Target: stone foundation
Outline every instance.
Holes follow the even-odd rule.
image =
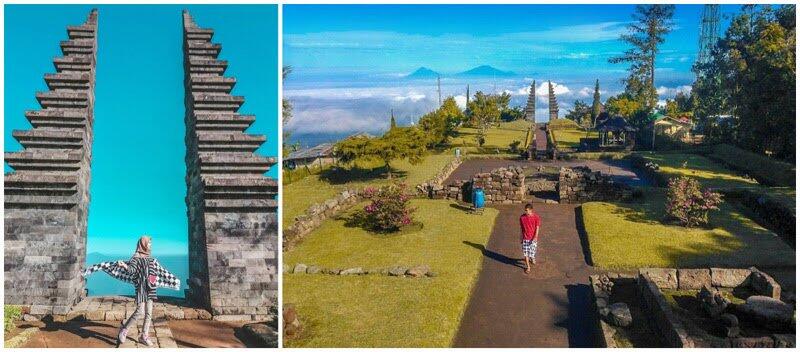
[[[525,199],[527,191],[525,183],[525,176],[521,167],[512,167],[506,168],[499,168],[487,173],[481,173],[474,175],[471,180],[456,180],[445,186],[438,189],[431,189],[429,193],[429,198],[437,198],[452,199],[460,201],[471,202],[472,193],[474,188],[479,188],[483,189],[485,196],[485,203],[490,204],[494,203],[505,204],[522,203]]]
[[[284,229],[283,234],[283,249],[286,250],[293,248],[302,238],[320,226],[324,220],[328,219],[350,208],[362,200],[361,192],[356,190],[344,190],[335,197],[327,200],[323,203],[315,204],[308,208],[304,214],[296,217],[291,225]]]
[[[564,167],[560,168],[558,185],[559,201],[562,203],[579,203],[593,201],[626,201],[633,198],[633,189],[629,186],[615,182],[610,176],[604,175],[598,171],[594,172],[587,167],[581,166],[568,168]]]
[[[462,161],[462,157],[456,157],[450,162],[435,176],[431,179],[424,183],[420,184],[416,186],[417,192],[420,194],[429,196],[434,193],[441,191],[443,182],[449,177],[451,173],[461,165]]]

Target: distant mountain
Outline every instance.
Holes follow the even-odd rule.
[[[467,77],[503,77],[514,76],[515,73],[508,71],[503,71],[488,65],[482,65],[466,71],[460,73],[456,76]]]
[[[440,75],[437,72],[425,67],[421,67],[419,68],[413,72],[405,76],[405,78],[414,79],[427,79],[436,78]]]

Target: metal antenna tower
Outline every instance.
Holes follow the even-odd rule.
[[[710,59],[711,51],[716,44],[719,38],[720,26],[720,18],[719,5],[704,5],[702,12],[700,28],[699,49],[697,60],[698,63],[707,63]]]
[[[443,106],[442,105],[441,90],[440,78],[440,75],[437,75],[437,87],[438,97],[439,107]]]

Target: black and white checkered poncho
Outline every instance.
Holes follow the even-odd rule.
[[[127,262],[128,270],[119,265],[117,261],[110,261],[98,263],[90,266],[83,271],[82,275],[85,277],[97,271],[101,270],[113,277],[122,281],[130,283],[137,287],[137,302],[140,298],[139,287],[143,287],[147,284],[140,282],[141,274],[135,270],[133,259]],[[150,295],[155,295],[155,288],[159,287],[176,290],[180,290],[180,279],[165,269],[153,258],[149,258],[148,274],[156,277],[155,284],[149,285],[152,289]]]

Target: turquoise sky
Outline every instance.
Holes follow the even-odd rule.
[[[170,5],[5,5],[5,66],[4,151],[16,151],[22,148],[11,136],[11,130],[31,128],[23,114],[25,110],[39,108],[34,92],[47,90],[42,75],[55,72],[51,59],[61,55],[59,41],[67,39],[66,26],[82,24],[91,8],[99,8],[99,48],[97,74],[88,251],[128,255],[134,250],[136,240],[143,232],[154,236],[154,254],[187,254],[187,221],[185,201],[184,125],[181,10],[189,9],[199,26],[215,29],[214,41],[222,44],[221,59],[230,61],[226,75],[239,79],[233,94],[245,96],[246,102],[239,112],[257,115],[257,120],[247,132],[267,135],[267,142],[258,152],[263,155],[277,156],[277,7],[273,5],[178,6]],[[277,169],[272,169],[267,176],[277,177]]]

